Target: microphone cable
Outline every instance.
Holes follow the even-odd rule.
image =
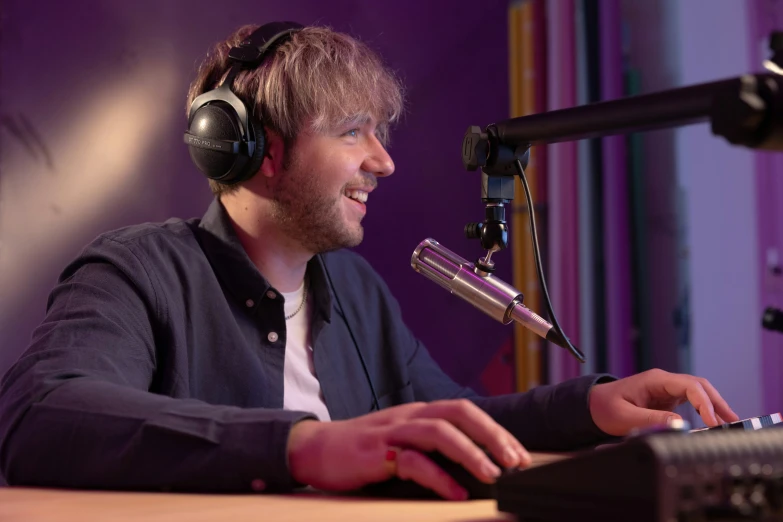
[[[528,210],[529,221],[534,252],[534,256],[538,279],[546,305],[547,311],[551,319],[552,325],[564,341],[569,351],[580,363],[584,363],[586,359],[583,353],[575,347],[564,333],[554,312],[548,292],[545,277],[543,272],[536,226],[535,219],[535,214],[531,194],[522,163],[518,158],[515,162],[516,169],[524,189]]]

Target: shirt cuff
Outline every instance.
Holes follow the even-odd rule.
[[[585,418],[577,424],[584,427],[584,431],[582,435],[584,441],[583,448],[588,448],[600,444],[611,442],[617,440],[618,438],[603,431],[595,423],[590,412],[589,401],[590,394],[595,385],[612,382],[619,379],[611,374],[593,374],[578,378],[579,382],[575,388],[574,392],[583,394],[583,399]]]

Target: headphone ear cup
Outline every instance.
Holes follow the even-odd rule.
[[[253,129],[255,140],[255,146],[253,154],[247,161],[246,165],[242,169],[241,175],[236,177],[233,181],[235,183],[245,181],[251,178],[257,173],[261,166],[266,152],[266,137],[263,123],[253,118],[250,122]]]
[[[189,130],[190,134],[206,141],[213,140],[242,141],[242,133],[235,110],[227,103],[222,100],[200,106],[194,114]],[[248,159],[232,153],[194,146],[189,146],[189,150],[192,161],[208,178],[227,183],[233,182],[237,171],[243,171],[243,167],[247,164]]]

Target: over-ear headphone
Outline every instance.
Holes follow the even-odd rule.
[[[192,161],[208,178],[226,184],[234,184],[249,179],[259,170],[265,154],[265,137],[263,123],[253,109],[249,110],[230,88],[240,70],[257,68],[273,50],[289,38],[291,34],[302,29],[302,25],[292,22],[273,22],[261,26],[238,46],[230,49],[228,57],[231,67],[225,79],[218,87],[195,98],[190,107],[188,119],[188,130],[184,135],[184,141],[188,146]]]

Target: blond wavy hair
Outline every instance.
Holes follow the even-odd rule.
[[[313,132],[324,132],[350,122],[371,117],[378,122],[378,135],[383,143],[387,143],[389,126],[398,120],[403,110],[403,91],[401,82],[393,71],[383,64],[379,56],[365,44],[350,36],[324,27],[307,27],[295,33],[257,68],[240,72],[235,79],[232,90],[269,128],[281,136],[288,150],[305,125]],[[188,92],[186,111],[197,96],[218,86],[228,73],[229,67],[227,59],[229,50],[247,38],[259,26],[245,25],[237,30],[225,40],[215,45],[201,64]],[[238,185],[227,185],[209,179],[211,191],[217,196],[237,189]]]

